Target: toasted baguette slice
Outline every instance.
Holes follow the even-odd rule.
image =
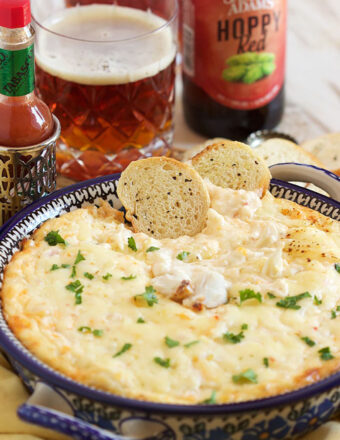
[[[280,138],[273,138],[266,141],[254,150],[256,154],[262,158],[267,164],[269,166],[279,163],[292,162],[297,163],[308,164],[317,166],[325,168],[325,165],[321,162],[314,156],[306,151],[302,148],[296,144],[290,141]]]
[[[196,155],[205,149],[207,146],[218,143],[228,142],[230,140],[223,138],[212,138],[214,139],[209,139],[206,141],[200,144],[195,145],[191,148],[184,152],[182,155],[181,161],[185,162],[190,160]]]
[[[203,178],[207,177],[213,184],[226,188],[252,190],[257,191],[262,198],[268,188],[271,177],[269,170],[264,161],[256,155],[250,147],[242,143],[229,141],[215,144],[207,147],[203,151],[192,158],[192,165]]]
[[[197,172],[190,166],[170,158],[160,157],[155,157],[132,162],[121,175],[117,189],[119,198],[126,210],[126,218],[131,222],[135,232],[143,232],[156,238],[175,238],[185,235],[193,236],[201,231],[206,224],[207,214],[210,203],[209,195],[203,180]]]
[[[326,168],[330,169],[336,174],[340,175],[340,133],[330,133],[319,137],[305,142],[301,145],[305,150],[314,155],[322,162],[325,164]]]

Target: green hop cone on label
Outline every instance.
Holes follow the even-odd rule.
[[[263,74],[267,76],[272,74],[275,70],[276,69],[276,65],[275,62],[266,62],[262,64],[262,66]]]
[[[275,54],[273,53],[267,53],[263,52],[258,54],[258,62],[264,63],[267,62],[274,62],[275,60]]]
[[[226,64],[230,66],[243,65],[247,65],[255,63],[258,61],[259,54],[255,52],[247,52],[245,53],[231,56],[226,60]]]
[[[262,66],[259,64],[254,64],[252,65],[247,67],[247,71],[244,76],[243,78],[243,82],[247,84],[251,84],[257,81],[262,78],[264,74],[263,73]]]
[[[226,63],[229,67],[223,70],[222,77],[225,81],[232,82],[241,81],[246,84],[251,84],[262,79],[263,77],[271,75],[276,70],[275,58],[275,54],[267,52],[258,53],[256,52],[247,52],[242,54],[236,54],[227,59]]]
[[[242,80],[242,79],[245,74],[247,70],[246,66],[244,65],[236,65],[222,71],[222,78],[226,81],[230,82],[234,82]]]

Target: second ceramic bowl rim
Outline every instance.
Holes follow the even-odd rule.
[[[0,328],[0,345],[7,354],[47,384],[78,395],[101,403],[132,410],[180,415],[220,415],[228,413],[236,413],[248,411],[257,411],[272,407],[276,407],[297,402],[322,393],[340,385],[340,371],[318,382],[290,392],[265,398],[242,402],[213,405],[193,405],[169,404],[137,400],[116,395],[87,386],[73,380],[51,368],[35,357],[14,337],[19,344],[13,342]],[[3,228],[0,234],[0,242],[12,228],[29,214],[44,205],[60,197],[93,185],[119,179],[119,173],[74,184],[65,188],[60,189],[30,205],[15,215]],[[272,184],[300,191],[306,194],[317,196],[321,199],[335,206],[340,209],[340,203],[314,192],[280,180],[272,179]]]

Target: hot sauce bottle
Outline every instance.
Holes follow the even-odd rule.
[[[200,133],[209,137],[227,137],[231,139],[244,140],[251,132],[261,129],[270,129],[279,123],[283,113],[286,35],[286,0],[183,0],[183,80],[184,84],[183,101],[185,118],[190,127]]]
[[[39,144],[51,136],[54,126],[51,113],[47,105],[37,97],[34,91],[35,84],[34,67],[34,30],[30,23],[31,21],[30,0],[0,0],[0,146],[17,147]]]

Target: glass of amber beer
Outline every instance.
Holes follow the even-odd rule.
[[[62,127],[61,140],[57,153],[57,169],[59,173],[74,180],[81,180],[122,171],[133,160],[150,156],[169,154],[173,136],[173,118],[176,52],[177,48],[177,0],[32,0],[32,10],[36,32],[36,82],[37,92],[59,119]]]

